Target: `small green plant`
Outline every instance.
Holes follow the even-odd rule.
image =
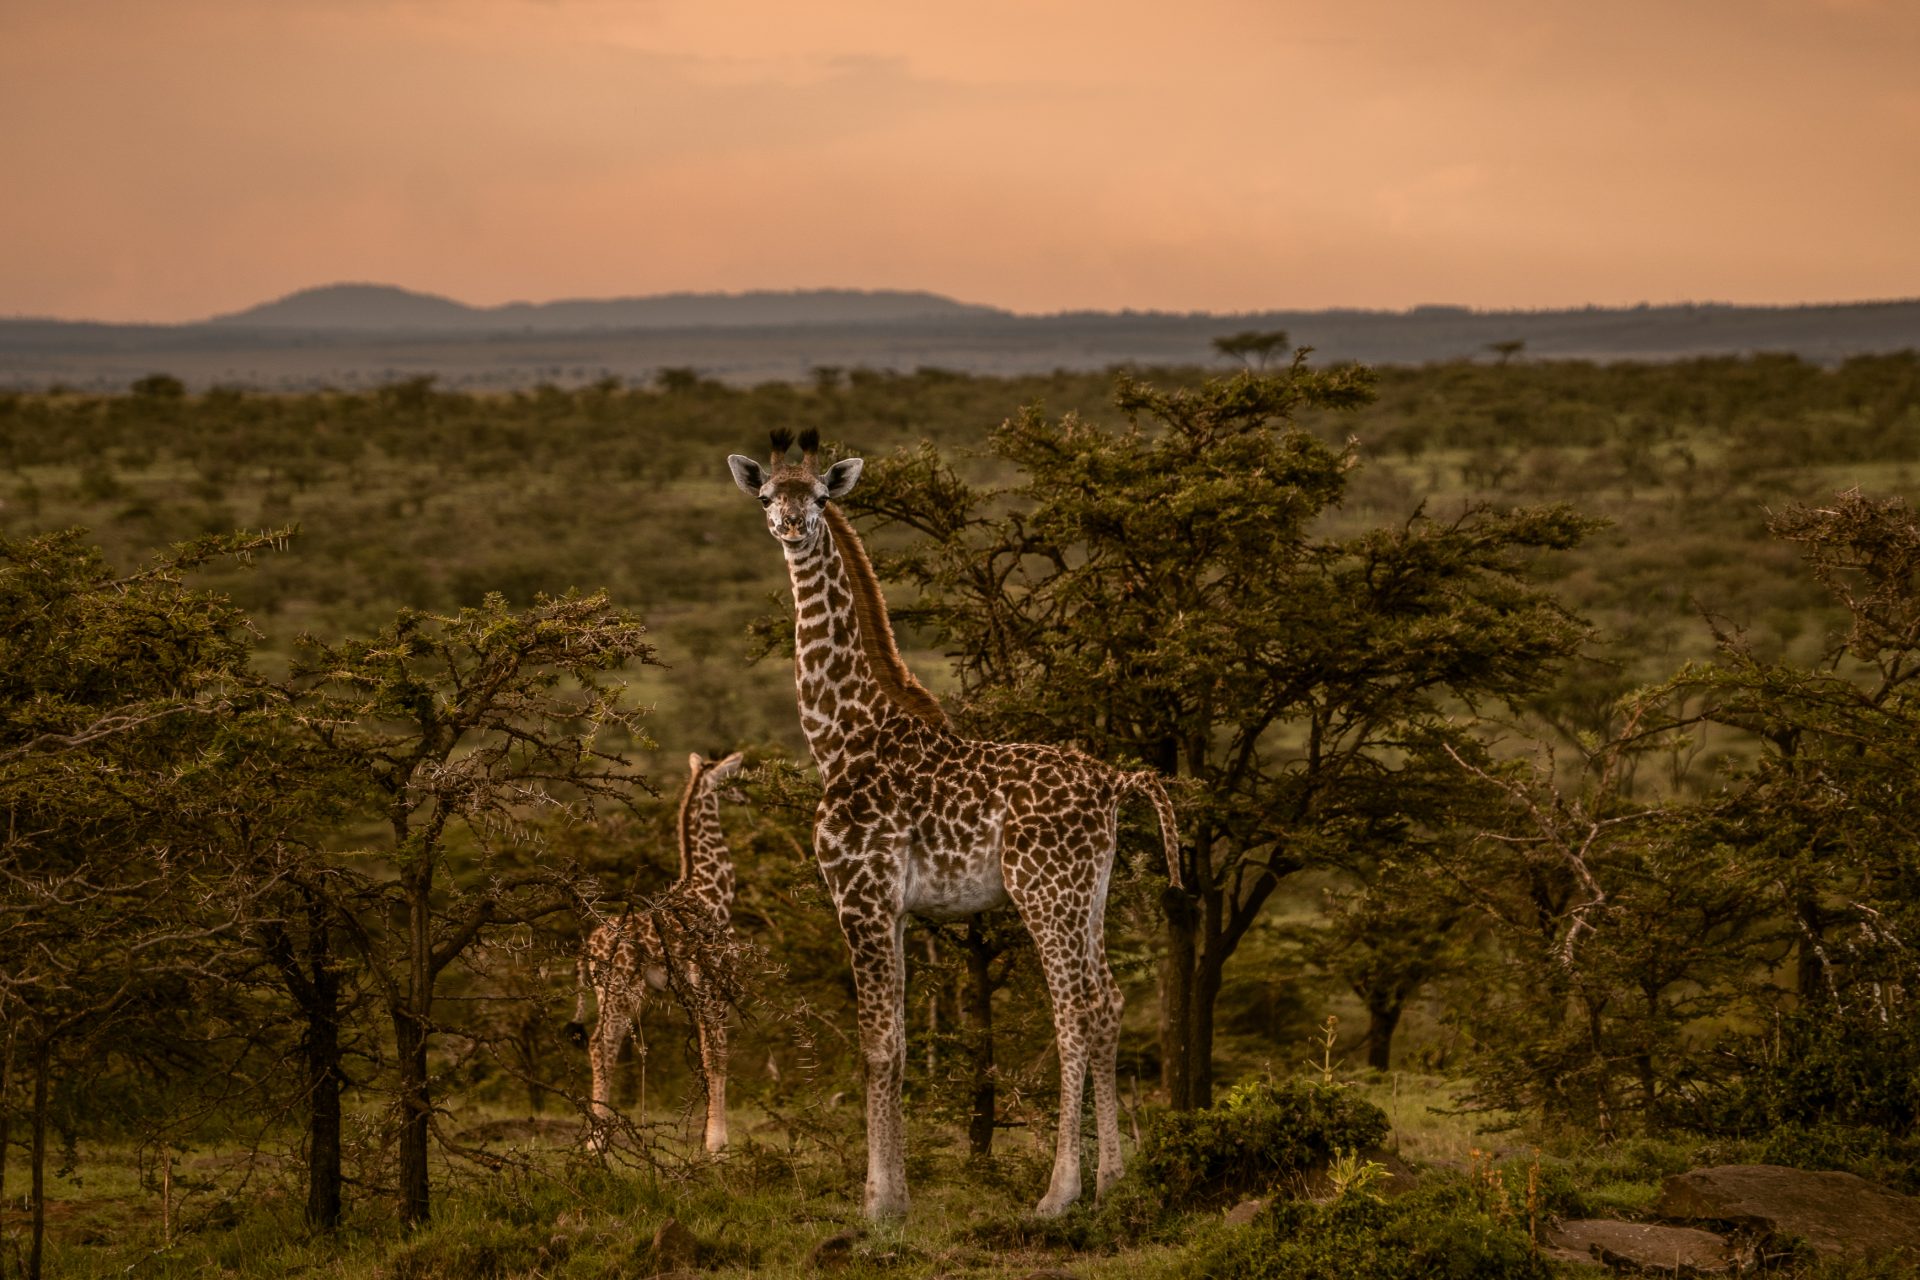
[[[1384,1164],[1368,1159],[1363,1159],[1358,1151],[1350,1148],[1337,1151],[1327,1170],[1329,1184],[1335,1200],[1343,1199],[1350,1195],[1379,1200],[1379,1194],[1369,1189],[1382,1179],[1393,1176]]]
[[[1337,1016],[1329,1014],[1313,1042],[1319,1050],[1319,1062],[1308,1060],[1304,1065],[1319,1078],[1321,1085],[1329,1088],[1340,1087],[1341,1083],[1336,1077],[1337,1069],[1344,1064],[1344,1060],[1335,1060],[1334,1054],[1337,1038]]]

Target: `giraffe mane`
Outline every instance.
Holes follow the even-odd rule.
[[[885,600],[876,573],[852,524],[836,504],[827,503],[824,516],[847,569],[860,636],[860,644],[882,694],[904,711],[940,728],[949,728],[949,720],[939,702],[908,669],[897,647]]]
[[[698,799],[701,781],[706,771],[706,764],[699,768],[690,770],[690,775],[681,800],[676,828],[679,847],[680,883],[690,880],[693,872],[692,859],[693,843],[691,829],[694,808]]]

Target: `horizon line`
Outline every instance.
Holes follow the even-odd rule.
[[[1350,315],[1413,316],[1426,311],[1480,316],[1533,316],[1563,313],[1681,309],[1780,311],[1890,306],[1920,303],[1920,294],[1785,302],[1741,302],[1709,298],[1643,299],[1630,303],[1585,302],[1543,306],[1483,306],[1430,300],[1398,307],[1350,305],[1278,306],[1263,309],[1223,311],[1150,307],[1070,307],[1044,311],[1020,311],[993,303],[963,300],[925,287],[821,285],[785,288],[759,287],[744,289],[685,290],[594,296],[562,296],[540,301],[513,299],[499,303],[477,303],[389,282],[369,280],[338,280],[304,287],[229,311],[189,320],[112,320],[44,314],[0,313],[0,323],[43,323],[134,328],[188,328],[212,324],[306,295],[344,288],[386,289],[415,298],[449,303],[476,313],[577,304],[724,299],[821,294],[874,296],[917,295],[992,313],[999,319],[1038,320],[1083,316],[1149,316],[1183,318],[1245,319],[1271,315]]]

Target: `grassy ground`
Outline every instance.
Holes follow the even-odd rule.
[[[251,1164],[230,1151],[182,1156],[172,1174],[172,1213],[166,1215],[155,1160],[130,1148],[86,1148],[72,1176],[54,1178],[49,1216],[52,1274],[82,1276],[364,1277],[619,1276],[652,1274],[649,1247],[662,1222],[677,1218],[701,1244],[701,1266],[720,1276],[798,1276],[816,1273],[809,1256],[822,1241],[850,1231],[848,1274],[1020,1276],[1051,1267],[1087,1277],[1179,1275],[1187,1243],[1218,1219],[1214,1210],[1176,1220],[1147,1239],[1116,1248],[1105,1242],[1090,1204],[1056,1227],[1034,1230],[1027,1214],[1046,1182],[1052,1135],[1010,1130],[988,1164],[969,1163],[960,1134],[918,1125],[911,1141],[912,1212],[902,1225],[867,1230],[858,1213],[863,1169],[856,1104],[848,1103],[798,1136],[765,1114],[735,1113],[736,1148],[719,1162],[690,1157],[677,1114],[655,1113],[650,1131],[662,1143],[663,1168],[646,1169],[630,1154],[604,1162],[583,1152],[575,1120],[494,1115],[462,1117],[454,1131],[508,1161],[500,1172],[452,1162],[437,1170],[434,1219],[414,1234],[400,1232],[383,1201],[359,1192],[337,1239],[317,1237],[305,1227],[296,1173],[269,1157]],[[1487,1127],[1501,1118],[1461,1110],[1460,1086],[1435,1078],[1400,1075],[1353,1085],[1397,1120],[1389,1147],[1410,1163],[1465,1168],[1475,1152],[1513,1144]],[[4,1220],[7,1253],[24,1249],[25,1217],[15,1197]],[[10,1190],[25,1182],[16,1163]]]
[[[76,1168],[51,1179],[49,1275],[84,1277],[336,1277],[340,1280],[480,1280],[645,1277],[669,1268],[653,1246],[669,1218],[690,1232],[695,1270],[719,1277],[885,1276],[892,1277],[1207,1277],[1239,1257],[1266,1227],[1228,1225],[1216,1205],[1169,1213],[1138,1180],[1102,1207],[1082,1203],[1061,1220],[1040,1223],[1029,1215],[1049,1172],[1050,1134],[1010,1130],[989,1163],[967,1161],[960,1133],[916,1122],[910,1139],[911,1212],[903,1223],[869,1228],[858,1212],[864,1170],[856,1100],[804,1119],[737,1109],[734,1148],[720,1161],[698,1155],[685,1114],[656,1111],[644,1130],[653,1158],[639,1159],[632,1135],[606,1160],[585,1152],[577,1119],[476,1111],[447,1117],[450,1134],[495,1156],[501,1168],[446,1161],[435,1172],[433,1220],[412,1233],[399,1229],[382,1194],[351,1188],[347,1225],[333,1237],[318,1236],[305,1227],[296,1170],[270,1157],[249,1160],[232,1151],[197,1151],[177,1159],[164,1212],[161,1170],[151,1155],[127,1147],[82,1149]],[[1510,1116],[1471,1109],[1464,1084],[1441,1077],[1396,1072],[1346,1084],[1388,1115],[1394,1128],[1376,1156],[1390,1170],[1370,1188],[1391,1199],[1407,1195],[1438,1233],[1477,1215],[1522,1242],[1556,1217],[1643,1217],[1667,1176],[1698,1164],[1744,1161],[1756,1152],[1680,1141],[1627,1140],[1600,1147],[1588,1135],[1556,1135],[1517,1126]],[[27,1228],[17,1163],[7,1186],[14,1194],[0,1220],[0,1274],[17,1274]],[[1900,1265],[1818,1264],[1801,1258],[1769,1274],[1813,1280],[1894,1280]],[[1521,1275],[1590,1274],[1535,1259]],[[1323,1200],[1333,1194],[1323,1176],[1290,1191]]]

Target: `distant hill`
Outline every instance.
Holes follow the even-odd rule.
[[[563,300],[545,303],[516,302],[494,307],[475,307],[450,299],[388,285],[347,283],[316,287],[206,322],[221,327],[329,332],[546,332],[660,328],[749,327],[890,322],[1006,315],[998,309],[962,303],[930,292],[831,289],[729,293],[679,293],[623,298]]]
[[[1213,347],[1213,339],[1236,332],[1285,330],[1293,344],[1311,346],[1314,361],[1404,365],[1443,361],[1548,360],[1649,361],[1786,352],[1825,365],[1868,354],[1920,349],[1920,300],[1783,307],[1684,305],[1507,312],[1428,305],[1407,311],[1276,311],[1230,315],[1140,312],[1020,315],[924,293],[841,290],[680,295],[475,308],[445,298],[379,285],[339,285],[310,290],[215,321],[184,325],[127,325],[0,318],[0,389],[60,385],[112,391],[155,371],[171,372],[195,388],[223,384],[266,388],[363,387],[428,374],[451,386],[510,390],[546,382],[577,384],[608,377],[644,385],[665,369],[689,369],[732,384],[808,379],[818,367],[906,371],[924,367],[999,374],[1160,366],[1235,367]]]
[[[482,312],[457,301],[388,285],[343,283],[306,289],[235,313],[215,317],[207,323],[236,327],[258,327],[327,330],[460,329],[471,328]]]

